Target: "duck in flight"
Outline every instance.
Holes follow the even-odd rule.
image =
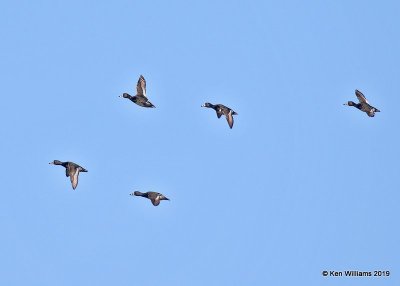
[[[136,191],[132,193],[129,195],[134,196],[139,196],[147,198],[151,201],[154,206],[158,206],[159,205],[161,200],[170,200],[162,194],[157,192],[149,192],[143,193],[139,191]]]
[[[135,96],[131,96],[131,95],[127,93],[123,93],[120,97],[126,98],[130,100],[136,104],[143,107],[151,108],[155,108],[155,107],[148,99],[146,93],[146,81],[145,79],[141,74],[138,80],[136,90],[137,88],[137,93]]]
[[[62,162],[58,160],[53,160],[55,161],[48,163],[51,164],[56,165],[60,165],[66,168],[66,176],[69,177],[72,185],[72,188],[75,190],[78,184],[78,179],[80,171],[81,172],[88,172],[87,170],[75,163],[71,162]]]
[[[352,101],[349,101],[343,105],[352,106],[353,106],[362,111],[366,113],[369,117],[373,117],[375,116],[375,112],[380,112],[380,110],[370,105],[365,96],[360,91],[356,89],[355,92],[357,99],[358,97],[359,103],[356,103]]]
[[[229,126],[232,129],[234,122],[233,115],[237,115],[237,113],[230,108],[224,105],[220,104],[216,104],[214,105],[210,103],[207,102],[203,104],[202,107],[211,108],[215,110],[218,118],[219,118],[223,115],[225,115],[226,118]]]

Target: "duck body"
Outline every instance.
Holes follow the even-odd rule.
[[[131,96],[131,95],[127,93],[123,93],[122,97],[130,100],[134,103],[140,106],[150,108],[155,108],[155,107],[146,97],[139,95]]]
[[[366,113],[369,117],[373,117],[375,116],[375,112],[380,112],[380,110],[369,104],[369,103],[366,98],[359,90],[355,90],[355,93],[359,101],[359,103],[356,103],[352,101],[349,101],[343,105],[352,106]]]
[[[202,107],[211,108],[215,110],[218,118],[219,118],[223,115],[225,115],[227,121],[230,128],[232,129],[234,122],[233,115],[237,115],[239,113],[237,113],[230,108],[222,104],[212,104],[207,102],[203,104]]]
[[[150,200],[154,206],[158,206],[159,205],[161,200],[170,200],[162,194],[157,192],[147,192],[143,193],[139,191],[136,191],[132,193],[129,195],[140,196],[146,198]]]
[[[51,162],[48,164],[59,165],[60,165],[66,168],[66,177],[70,177],[71,185],[72,183],[72,188],[75,190],[78,184],[78,179],[80,171],[81,172],[88,172],[86,169],[77,164],[76,163],[67,161],[68,162],[64,162],[57,160],[55,160]]]
[[[123,93],[121,97],[126,98],[130,100],[136,104],[142,107],[151,108],[155,108],[155,107],[148,99],[146,95],[146,82],[143,76],[141,74],[138,80],[136,90],[137,88],[137,93],[135,96],[131,96],[131,95],[127,93]]]

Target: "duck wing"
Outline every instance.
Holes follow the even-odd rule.
[[[142,96],[147,98],[146,93],[146,82],[143,76],[141,74],[137,83],[137,95]]]
[[[158,206],[160,203],[159,195],[160,195],[159,193],[155,192],[148,192],[147,194],[148,200],[149,198],[154,206]]]
[[[355,92],[356,95],[360,103],[368,103],[367,99],[366,98],[363,94],[363,93],[356,89]]]
[[[78,184],[79,168],[73,164],[68,164],[67,170],[68,174],[69,175],[66,175],[70,177],[71,185],[72,183],[72,188],[75,190]]]
[[[80,172],[78,168],[77,167],[72,175],[70,175],[71,185],[72,183],[72,188],[75,190],[78,184],[78,182],[79,172]]]
[[[232,110],[230,110],[227,114],[226,112],[226,117],[229,127],[232,129],[234,122],[233,116],[232,114]]]

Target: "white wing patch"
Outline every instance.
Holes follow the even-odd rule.
[[[77,168],[76,168],[75,172],[72,177],[71,175],[70,178],[72,184],[72,188],[75,190],[78,184],[79,169]]]
[[[229,127],[232,129],[234,122],[233,116],[232,114],[232,110],[230,110],[228,114],[227,113],[226,118],[228,122]]]
[[[139,78],[137,85],[137,88],[138,94],[143,96],[147,98],[146,91],[146,82],[143,76],[141,75]]]
[[[143,96],[147,98],[146,90],[146,86],[145,82],[142,86]]]

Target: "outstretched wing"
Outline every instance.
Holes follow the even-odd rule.
[[[234,122],[233,116],[232,114],[232,110],[230,110],[229,113],[226,114],[226,117],[229,127],[232,129]]]
[[[72,167],[68,168],[70,169],[69,173],[71,184],[72,184],[72,188],[75,190],[78,184],[79,168]]]
[[[160,201],[157,196],[156,198],[152,198],[151,201],[154,206],[158,206],[160,203]]]
[[[140,75],[137,85],[137,94],[142,96],[147,97],[146,94],[146,82],[143,76],[141,75]]]
[[[367,99],[366,98],[363,94],[363,93],[356,89],[355,92],[356,95],[360,103],[368,103]]]

